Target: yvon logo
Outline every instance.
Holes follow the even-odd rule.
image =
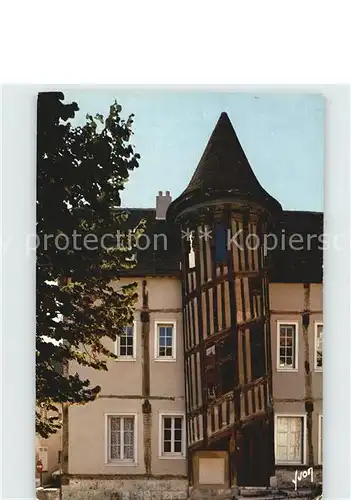
[[[297,489],[297,485],[302,479],[306,479],[309,475],[310,476],[311,484],[313,481],[313,468],[311,467],[304,471],[295,471],[295,476],[292,480],[295,486],[295,492]]]

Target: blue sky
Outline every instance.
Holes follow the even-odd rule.
[[[153,207],[158,191],[170,191],[174,200],[187,185],[194,171],[221,112],[227,112],[250,163],[258,179],[264,188],[281,203],[285,210],[323,211],[324,121],[324,100],[322,95],[294,93],[265,93],[157,90],[121,90],[117,89],[83,90],[64,90],[66,101],[76,101],[80,109],[76,116],[75,123],[84,123],[86,113],[100,113],[106,116],[110,105],[115,99],[122,107],[123,119],[131,113],[135,113],[134,134],[131,141],[141,156],[139,168],[133,172],[122,196],[122,205],[130,207]]]

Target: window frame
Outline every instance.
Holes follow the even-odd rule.
[[[317,364],[317,341],[318,327],[322,325],[323,333],[324,336],[324,326],[322,321],[315,321],[314,326],[314,368],[316,372],[322,372],[323,370],[323,348],[322,351],[322,367],[318,367]]]
[[[276,349],[277,353],[276,354],[277,358],[276,359],[277,363],[276,368],[278,372],[298,372],[299,348],[299,323],[296,321],[289,321],[277,320],[277,344]],[[281,334],[280,329],[284,325],[291,326],[295,326],[295,368],[281,367],[280,364],[280,338]]]
[[[110,412],[105,414],[105,465],[110,466],[127,466],[134,467],[138,465],[138,442],[137,435],[138,424],[137,417],[138,417],[137,413],[118,413]],[[114,460],[110,458],[111,449],[110,438],[110,417],[129,418],[134,418],[134,460],[126,459],[118,459]]]
[[[307,465],[307,419],[306,413],[276,413],[274,419],[274,438],[275,460],[275,466],[287,466],[290,465],[295,466]],[[278,460],[277,457],[278,453],[277,452],[278,445],[277,434],[278,424],[277,426],[278,418],[298,418],[302,419],[302,430],[303,434],[302,445],[302,462],[282,461]]]
[[[186,459],[186,423],[185,412],[179,412],[160,412],[159,415],[159,459]],[[182,453],[177,453],[171,452],[164,454],[163,449],[164,440],[163,429],[163,423],[165,418],[182,418]]]
[[[130,361],[136,361],[136,349],[137,351],[136,335],[137,323],[135,319],[132,324],[127,326],[133,326],[133,354],[132,356],[128,355],[121,355],[120,352],[120,336],[117,336],[117,338],[115,344],[115,353],[118,358],[116,361],[125,361],[123,362]]]
[[[154,335],[155,339],[154,346],[155,349],[154,356],[155,361],[166,362],[176,362],[176,321],[168,320],[158,320],[154,322]],[[159,356],[159,326],[168,325],[172,326],[173,330],[172,341],[172,356]]]
[[[318,463],[319,465],[323,465],[323,418],[323,414],[321,413],[319,414],[318,415]]]

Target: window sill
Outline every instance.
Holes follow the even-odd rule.
[[[122,461],[117,461],[105,462],[105,466],[112,467],[136,467],[139,465],[138,463],[133,461],[133,462],[126,461],[120,460]]]
[[[158,459],[164,459],[169,460],[167,459],[178,460],[185,460],[186,458],[186,456],[184,455],[176,455],[169,454],[171,455],[159,455]]]
[[[136,358],[134,357],[120,356],[122,357],[117,357],[119,358],[114,361],[118,362],[120,361],[127,362],[135,362],[136,360]]]
[[[293,471],[291,472],[295,472],[297,469],[298,471],[302,468],[306,468],[310,467],[306,464],[286,464],[286,465],[278,463],[275,464],[275,469],[278,470],[278,471],[283,469]],[[313,469],[317,471],[321,471],[323,469],[322,465],[315,465],[314,464]]]
[[[294,468],[299,467],[307,467],[307,464],[304,462],[276,462],[275,466],[278,467]]]
[[[315,372],[320,373],[324,372],[323,371],[323,368],[316,367],[315,370]]]
[[[165,358],[160,357],[156,357],[155,359],[154,357],[154,361],[159,362],[175,362],[178,360],[175,358],[171,358],[163,357]]]
[[[297,373],[298,372],[298,368],[289,368],[277,367],[277,372],[293,373]]]

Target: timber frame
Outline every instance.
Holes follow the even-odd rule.
[[[274,221],[274,214],[281,210],[280,205],[261,188],[249,165],[227,116],[222,114],[193,177],[184,193],[171,204],[167,217],[179,224],[183,235],[192,235],[182,239],[182,287],[186,413],[189,481],[191,485],[198,484],[194,464],[199,453],[225,452],[227,468],[225,472],[231,486],[268,486],[270,476],[274,475],[274,431],[268,275],[269,263],[262,247],[262,237]],[[239,234],[239,244],[227,235]],[[248,240],[253,236],[259,245],[250,244]],[[235,168],[240,175],[235,177]]]

